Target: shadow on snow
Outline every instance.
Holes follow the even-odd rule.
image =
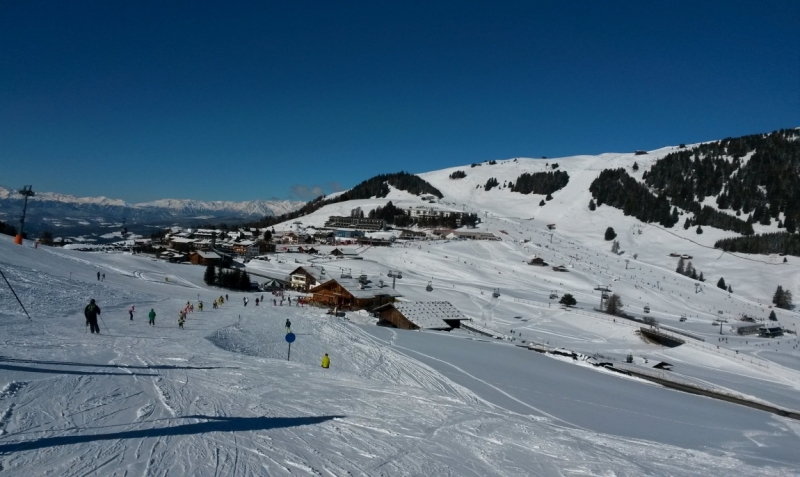
[[[0,355],[0,362],[26,363],[29,364],[42,364],[64,366],[75,366],[96,367],[113,368],[136,369],[167,369],[178,369],[182,370],[193,369],[205,370],[210,369],[239,369],[235,367],[194,366],[160,365],[153,365],[141,366],[117,364],[100,364],[88,363],[70,362],[48,361],[12,358]]]
[[[230,432],[257,431],[318,424],[331,420],[346,417],[337,415],[310,417],[221,417],[197,415],[183,417],[178,419],[203,419],[207,421],[169,427],[145,429],[99,434],[71,436],[49,437],[28,441],[5,444],[0,444],[0,454],[34,450],[58,446],[79,444],[120,439],[137,439],[157,437],[191,435],[215,432]]]

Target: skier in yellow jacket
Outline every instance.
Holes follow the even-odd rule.
[[[330,365],[330,360],[327,353],[326,352],[322,359],[321,366],[326,369],[328,369]]]

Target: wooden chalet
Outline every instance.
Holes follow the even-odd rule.
[[[214,252],[210,251],[203,251],[199,250],[192,253],[189,258],[192,264],[205,266],[210,265],[216,265],[220,263],[222,257],[218,254]]]
[[[381,321],[386,322],[397,328],[411,330],[425,329],[440,330],[449,330],[460,327],[460,322],[467,319],[450,303],[446,301],[422,301],[418,302],[397,302],[385,304],[375,309]]]
[[[396,298],[403,295],[388,287],[377,287],[360,283],[357,279],[347,278],[338,278],[327,281],[320,285],[309,290],[312,294],[312,301],[322,306],[337,307],[341,309],[357,310],[361,309],[372,310],[381,305],[394,302]]]
[[[300,266],[289,274],[289,286],[293,289],[305,292],[309,291],[310,289],[318,286],[329,278],[323,269],[319,269],[311,267]]]
[[[343,250],[339,248],[334,248],[329,254],[335,256],[338,258],[361,259],[357,252],[349,249],[345,249]]]
[[[548,264],[540,257],[533,257],[528,263],[529,265],[540,266],[547,266]]]

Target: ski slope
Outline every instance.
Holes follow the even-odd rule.
[[[648,156],[618,154],[556,159],[571,182],[539,208],[540,197],[475,188],[490,178],[513,180],[522,172],[545,170],[542,160],[499,161],[496,165],[469,166],[422,175],[446,195],[437,206],[480,213],[482,229],[499,235],[499,242],[444,240],[358,248],[362,261],[281,253],[270,261],[252,260],[246,268],[267,276],[284,276],[299,265],[323,267],[331,278],[345,269],[391,286],[388,270],[403,271],[394,284],[405,300],[448,300],[473,322],[508,340],[492,340],[469,332],[408,332],[375,326],[375,319],[356,313],[333,319],[321,309],[253,304],[261,294],[227,293],[231,297],[220,309],[211,309],[213,299],[226,292],[202,284],[203,268],[122,253],[81,252],[13,243],[0,235],[0,265],[33,318],[29,321],[3,283],[0,287],[0,475],[452,475],[452,476],[518,476],[518,475],[795,475],[800,472],[800,422],[719,400],[682,393],[581,362],[545,356],[524,349],[533,342],[620,362],[629,354],[645,370],[660,360],[674,364],[673,378],[754,401],[800,411],[800,359],[794,334],[771,340],[737,336],[730,333],[741,313],[764,318],[770,312],[769,299],[778,283],[791,290],[798,290],[796,267],[791,256],[785,265],[770,257],[726,255],[712,248],[715,238],[731,235],[708,227],[699,237],[692,230],[665,230],[640,223],[605,205],[590,213],[588,185],[602,168],[641,166],[669,150],[651,151]],[[661,324],[700,338],[671,350],[645,341],[637,334],[639,324],[598,313],[597,284],[621,294],[626,312],[642,318],[645,304]],[[346,215],[360,205],[365,212],[392,199],[396,206],[428,205],[428,201],[394,189],[389,197],[333,204],[302,218],[303,226],[321,226],[329,215]],[[709,281],[698,285],[675,272],[671,251],[690,255]],[[90,297],[96,299],[102,309],[101,335],[87,335],[81,311]],[[617,231],[624,255],[612,254],[602,236],[607,225]],[[206,309],[189,315],[185,330],[177,329],[178,311],[189,301]],[[284,320],[291,319],[297,338],[287,362]],[[553,265],[566,265],[568,273],[526,264],[535,254]],[[796,330],[796,312],[775,310],[786,329]],[[572,292],[578,307],[565,309],[549,298]],[[733,286],[734,294],[713,286],[720,275]],[[455,169],[467,171],[467,178],[455,182],[447,177]],[[157,312],[156,327],[149,327],[144,316],[152,308]],[[319,361],[324,353],[331,355],[332,369],[322,370]],[[128,319],[127,308],[137,306],[134,321]],[[275,230],[288,230],[295,224],[279,224]],[[729,321],[712,326],[721,316]]]

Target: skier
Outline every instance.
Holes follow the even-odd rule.
[[[95,299],[91,299],[90,302],[85,309],[85,315],[87,322],[87,324],[90,328],[92,334],[96,333],[99,334],[100,330],[97,322],[97,318],[101,312],[100,308],[96,304]]]
[[[129,310],[130,320],[133,321],[134,306],[130,306],[132,307]]]
[[[179,318],[178,322],[179,326],[180,329],[184,329],[184,324],[186,317],[186,316],[185,312],[181,311],[179,314]]]
[[[202,312],[203,310],[203,303],[201,300],[198,305],[199,311]]]
[[[287,333],[289,333],[291,330],[291,323],[289,319],[287,318],[285,325]]]
[[[106,280],[105,279],[105,275],[103,272],[102,277],[102,281]]]
[[[151,310],[149,313],[149,324],[153,326],[154,326],[156,314],[154,310],[154,309],[151,308]]]
[[[228,300],[229,300],[228,294],[225,294],[225,299]]]
[[[97,280],[100,281],[100,278],[101,274],[98,270],[97,275]]]
[[[255,300],[255,305],[258,306],[259,306],[259,300],[258,296]]]
[[[322,359],[321,364],[322,368],[328,369],[330,365],[330,361],[329,357],[327,353],[325,353]]]
[[[245,297],[243,298],[244,306],[246,307],[248,303],[248,301],[247,297]]]
[[[277,306],[277,302],[275,298],[273,298],[273,306]]]

